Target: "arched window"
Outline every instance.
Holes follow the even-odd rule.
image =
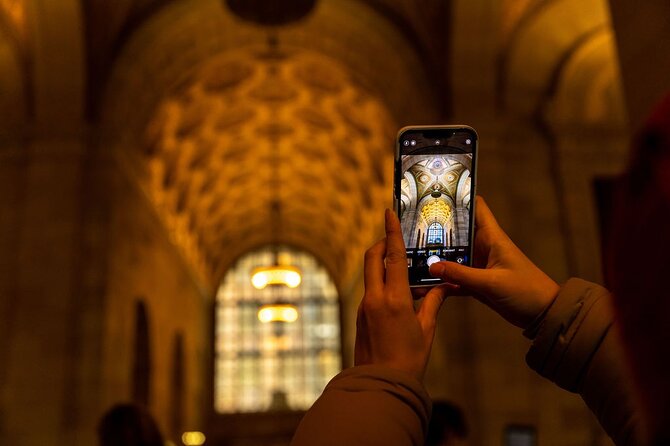
[[[299,268],[303,280],[295,289],[284,285],[269,285],[262,289],[256,289],[251,282],[251,272],[256,268],[273,264],[275,260],[273,249],[266,248],[243,256],[226,275],[217,293],[215,344],[215,373],[214,400],[215,410],[220,413],[261,412],[276,410],[303,410],[309,408],[331,378],[341,370],[339,301],[336,289],[326,270],[310,254],[282,247],[277,254],[278,263]],[[259,310],[273,304],[289,305],[297,310],[298,318],[292,322],[273,321],[261,323],[262,314]]]
[[[437,222],[435,222],[430,225],[428,229],[428,233],[427,244],[443,244],[443,229],[442,225]]]

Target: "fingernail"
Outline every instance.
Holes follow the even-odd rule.
[[[439,263],[435,263],[431,265],[430,264],[429,271],[433,276],[438,276],[444,273],[445,268],[443,264]]]

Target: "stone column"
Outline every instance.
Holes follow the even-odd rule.
[[[467,208],[463,207],[459,207],[454,209],[455,213],[454,218],[455,231],[454,232],[454,246],[465,246],[468,242],[468,237],[467,237],[469,221],[469,212]]]
[[[402,221],[401,228],[406,246],[414,246],[418,243],[416,230],[414,229],[416,224],[417,218],[417,211],[408,209],[404,212]]]

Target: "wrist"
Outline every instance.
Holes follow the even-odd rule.
[[[524,336],[530,339],[534,339],[542,323],[557,297],[560,290],[560,286],[552,281],[552,286],[549,292],[542,294],[544,298],[539,301],[533,316],[528,318],[527,322],[522,327]]]

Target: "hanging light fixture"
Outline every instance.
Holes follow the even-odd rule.
[[[277,234],[281,220],[281,206],[276,196],[271,205],[272,211],[272,221],[275,222],[273,229],[273,261],[272,265],[256,267],[251,272],[251,283],[257,289],[263,289],[268,286],[285,286],[289,288],[296,288],[301,284],[302,280],[300,269],[294,266],[284,265],[280,262],[279,257],[278,235]],[[277,167],[277,162],[272,164]]]
[[[435,175],[435,182],[432,188],[431,197],[438,199],[442,194],[440,190],[439,179],[439,175]]]
[[[270,304],[261,306],[258,312],[258,318],[262,323],[279,322],[295,322],[298,318],[298,312],[296,306],[289,304]]]
[[[253,286],[257,289],[263,289],[269,285],[284,285],[290,288],[295,288],[300,285],[302,280],[299,268],[291,266],[271,265],[273,266],[258,267],[253,270],[251,280]]]

